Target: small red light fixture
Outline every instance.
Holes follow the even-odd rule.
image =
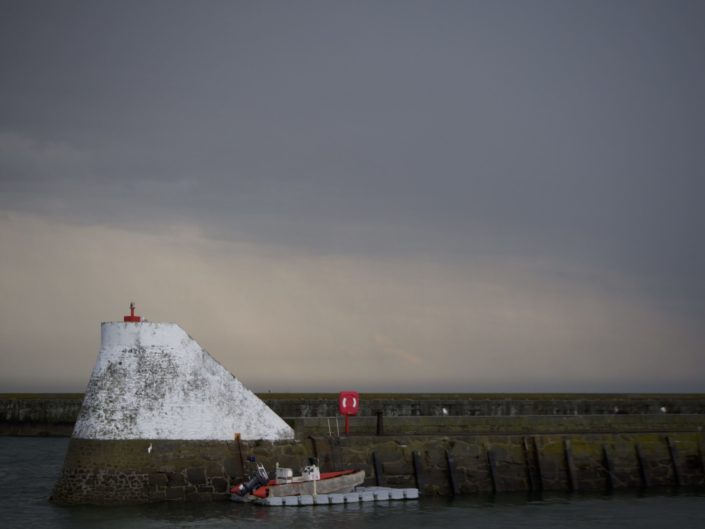
[[[345,433],[349,434],[349,416],[358,414],[360,402],[359,393],[355,391],[344,391],[340,392],[338,401],[340,413],[345,416]]]
[[[141,317],[136,315],[135,314],[135,303],[131,301],[130,306],[130,315],[125,315],[124,318],[124,322],[130,322],[137,323],[141,321]]]

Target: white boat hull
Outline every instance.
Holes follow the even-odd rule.
[[[299,506],[322,505],[350,504],[370,502],[387,502],[393,500],[415,500],[419,498],[419,491],[415,488],[398,489],[383,487],[358,487],[352,492],[336,494],[337,493],[327,494],[307,495],[276,497],[269,497],[262,499],[256,499],[253,503],[265,506]]]

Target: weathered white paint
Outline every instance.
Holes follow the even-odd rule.
[[[261,400],[230,373],[183,330],[177,324],[148,322],[136,323],[110,322],[101,324],[102,344],[73,433],[74,437],[88,439],[167,439],[232,440],[237,432],[244,440],[259,439],[273,440],[294,438],[294,431]]]

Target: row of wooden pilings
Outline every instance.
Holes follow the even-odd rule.
[[[529,492],[540,492],[544,490],[544,481],[542,467],[542,456],[534,437],[522,437],[523,454],[526,464],[526,477]],[[570,439],[563,439],[563,447],[567,477],[567,492],[580,492],[578,468],[576,464]],[[610,446],[602,444],[602,464],[606,479],[606,489],[610,491],[616,489],[618,481],[615,471],[615,462]],[[451,494],[455,496],[461,494],[461,482],[455,458],[451,450],[445,450],[448,486]],[[649,475],[647,458],[639,443],[634,443],[634,451],[641,488],[647,488],[654,485]],[[678,462],[678,448],[669,436],[664,436],[668,451],[673,474],[673,482],[668,485],[679,487],[683,484]],[[499,485],[496,452],[491,448],[486,448],[486,457],[492,493],[502,492]],[[412,452],[413,475],[417,489],[423,490],[428,484],[422,458],[418,451]],[[372,452],[372,461],[376,485],[382,486],[386,485],[383,469],[383,462],[376,452]],[[700,447],[699,452],[699,459],[702,472],[705,477],[705,455]]]

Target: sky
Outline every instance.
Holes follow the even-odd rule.
[[[131,300],[148,320],[177,322],[248,387],[256,391],[555,392],[705,392],[705,126],[705,3],[700,1],[598,0],[468,1],[70,1],[0,1],[0,391],[84,391],[100,347],[100,322],[121,320]]]

